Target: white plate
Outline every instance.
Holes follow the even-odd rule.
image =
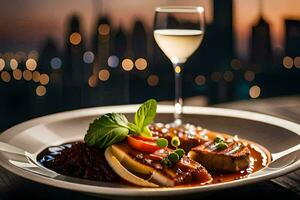
[[[257,172],[246,178],[225,183],[221,183],[210,185],[181,188],[145,188],[131,187],[95,181],[90,181],[63,176],[40,166],[36,160],[36,155],[47,147],[77,140],[82,140],[90,122],[101,114],[113,112],[125,113],[130,120],[131,120],[139,105],[125,105],[123,106],[115,106],[92,108],[65,112],[46,116],[34,119],[15,126],[7,130],[0,135],[0,161],[1,166],[18,175],[34,181],[53,186],[87,193],[104,197],[115,198],[140,198],[167,197],[174,196],[179,197],[183,195],[203,195],[208,192],[244,185],[277,177],[293,171],[300,167],[300,125],[285,120],[270,116],[251,112],[217,108],[197,107],[184,107],[184,118],[186,122],[201,126],[211,130],[238,135],[242,138],[253,141],[267,148],[272,154],[273,158],[279,157],[285,153],[292,147],[295,152],[277,160],[262,170]],[[173,106],[158,106],[158,114],[155,121],[164,123],[172,121]],[[4,150],[11,147],[4,144],[13,145],[27,152],[27,156],[21,156],[24,152],[17,149],[13,150],[15,153],[2,152]]]

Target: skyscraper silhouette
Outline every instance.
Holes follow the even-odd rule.
[[[63,100],[66,107],[68,109],[81,107],[83,98],[85,98],[83,94],[84,89],[83,86],[87,84],[87,80],[85,80],[84,74],[86,74],[85,70],[87,70],[84,65],[82,57],[84,50],[84,41],[80,26],[79,18],[76,16],[72,16],[67,24],[68,24],[68,28],[65,40],[65,57],[63,67]]]
[[[285,21],[285,54],[288,56],[294,57],[296,56],[300,56],[300,22],[299,20],[287,19]]]
[[[218,69],[222,69],[227,68],[230,63],[231,60],[234,56],[234,35],[232,21],[233,23],[233,9],[232,0],[214,0],[213,2],[213,6],[214,20],[212,25],[213,31],[210,33],[213,34],[214,42],[210,48],[214,48],[214,58],[216,63],[215,63],[218,67]]]
[[[270,29],[269,25],[264,19],[261,15],[258,21],[252,28],[252,36],[250,40],[250,60],[252,65],[253,63],[253,70],[257,72],[268,72],[272,71],[272,67],[271,63],[273,55],[272,50],[270,31]]]
[[[93,34],[93,51],[95,55],[95,59],[93,68],[93,72],[96,73],[102,68],[106,67],[107,65],[107,60],[110,54],[111,50],[111,43],[112,29],[110,24],[110,20],[105,16],[101,16],[98,20],[94,29]]]
[[[44,97],[39,97],[35,95],[37,102],[34,108],[36,113],[40,113],[42,111],[47,113],[57,111],[62,108],[62,76],[61,63],[53,64],[53,60],[55,62],[61,62],[61,54],[58,49],[56,42],[52,38],[48,37],[50,38],[46,38],[41,48],[40,53],[38,68],[39,74],[46,74],[49,78],[49,83],[45,85],[47,92]],[[42,101],[39,99],[43,99]]]
[[[233,92],[230,88],[230,83],[225,82],[222,77],[222,73],[229,68],[231,60],[235,57],[234,44],[233,19],[233,5],[232,0],[213,0],[213,11],[214,15],[213,22],[209,27],[207,39],[206,43],[205,48],[207,48],[207,60],[203,63],[207,63],[206,67],[209,67],[210,71],[209,78],[212,79],[214,73],[219,77],[215,80],[209,81],[209,102],[212,103],[224,102],[229,100],[230,93]]]
[[[51,63],[51,59],[56,58],[54,57],[59,57],[61,56],[56,43],[55,42],[52,38],[49,37],[45,39],[41,47],[39,59],[39,65],[38,70],[41,72],[49,74],[52,72]]]
[[[140,21],[136,21],[134,24],[134,26],[131,38],[131,46],[133,55],[133,59],[142,58],[147,58],[148,46],[148,40],[146,31],[142,22]]]

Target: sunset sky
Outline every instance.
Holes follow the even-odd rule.
[[[86,33],[85,38],[89,38],[96,19],[103,12],[109,15],[113,23],[114,27],[122,26],[125,30],[131,30],[133,23],[136,18],[141,18],[147,26],[149,31],[151,30],[154,12],[154,8],[161,5],[201,5],[205,8],[207,21],[209,22],[213,21],[212,1],[208,0],[132,0],[125,1],[123,0],[111,0],[107,1],[91,0],[50,0],[52,1],[28,0],[24,1],[20,0],[1,0],[0,25],[0,53],[7,51],[13,51],[37,49],[40,43],[46,36],[50,36],[55,39],[62,45],[66,29],[65,25],[66,21],[71,14],[76,13],[80,16],[84,33]],[[284,26],[283,22],[284,18],[300,19],[300,0],[264,0],[262,4],[263,5],[262,12],[264,17],[271,25],[272,38],[274,47],[282,47],[284,35]],[[236,45],[239,55],[247,55],[248,42],[251,31],[251,26],[257,22],[259,14],[259,0],[233,0],[234,6],[234,27],[237,37]]]

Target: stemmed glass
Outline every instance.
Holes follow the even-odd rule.
[[[155,40],[159,47],[170,60],[172,62],[175,75],[175,104],[174,121],[174,125],[177,126],[182,124],[182,109],[183,105],[182,90],[182,80],[183,66],[186,61],[197,49],[200,45],[203,39],[204,33],[205,24],[204,11],[203,7],[197,7],[169,6],[167,7],[160,7],[156,8],[155,12],[154,27],[154,32],[153,30]]]

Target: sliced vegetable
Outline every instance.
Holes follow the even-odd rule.
[[[124,179],[132,183],[140,186],[149,187],[158,187],[159,185],[164,186],[174,186],[175,184],[174,180],[171,179],[157,171],[153,168],[142,164],[132,158],[124,151],[122,149],[119,145],[112,145],[105,150],[105,157],[109,164],[113,169],[116,173]],[[135,173],[139,174],[143,174],[143,177],[150,177],[146,180],[142,178],[135,174]]]
[[[116,145],[112,145],[111,147],[111,151],[114,155],[125,168],[131,171],[133,171],[137,172],[141,174],[152,174],[154,170],[154,169],[145,165],[144,165],[133,159],[126,153],[120,148]]]
[[[168,146],[168,140],[164,138],[158,138],[156,142],[156,143],[159,147],[163,148]]]
[[[133,174],[126,169],[119,161],[114,155],[111,151],[111,147],[108,147],[105,151],[105,157],[108,163],[117,174],[125,180],[127,180],[132,183],[140,186],[147,187],[158,187],[159,185],[152,183]]]
[[[171,141],[171,145],[174,147],[178,147],[180,144],[180,140],[178,136],[173,136],[175,137],[172,137]]]
[[[156,151],[157,150],[162,149],[155,143],[157,142],[152,141],[148,141],[142,140],[134,136],[128,136],[127,140],[129,145],[133,148],[140,151],[145,152],[152,153]]]
[[[177,153],[180,158],[184,157],[182,156],[185,155],[185,151],[183,149],[179,148],[177,149],[173,152]]]
[[[179,148],[180,149],[177,149],[173,152],[171,153],[165,158],[160,162],[167,167],[171,167],[175,164],[183,157],[185,153],[184,150]]]
[[[156,138],[150,137],[146,137],[138,135],[132,135],[132,137],[133,137],[140,140],[152,142],[156,142],[158,140]]]
[[[168,159],[173,163],[174,163],[178,162],[180,158],[178,154],[175,152],[173,152],[168,155]]]
[[[170,161],[168,157],[164,158],[161,162],[164,166],[168,167],[172,167],[173,163]]]

